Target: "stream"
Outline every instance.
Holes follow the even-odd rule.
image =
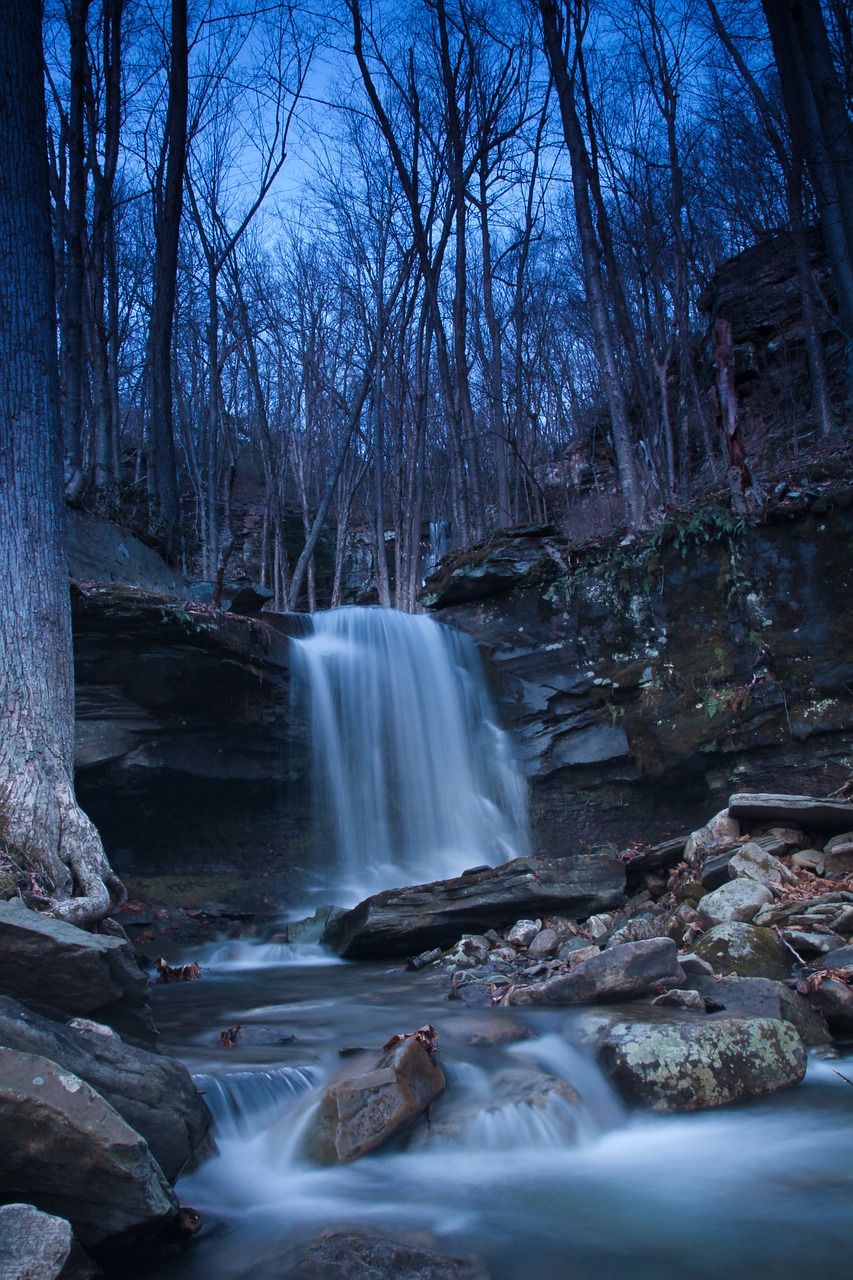
[[[540,1274],[572,1280],[681,1280],[809,1280],[816,1275],[846,1275],[853,1233],[853,1089],[836,1071],[853,1079],[853,1057],[812,1061],[804,1084],[781,1094],[713,1111],[671,1116],[627,1115],[592,1060],[590,1046],[596,1027],[614,1008],[472,1010],[445,1000],[446,974],[404,972],[396,965],[334,962],[317,949],[243,943],[223,944],[200,955],[202,981],[152,988],[164,1049],[185,1061],[210,1105],[221,1155],[178,1183],[179,1198],[201,1212],[205,1227],[191,1245],[136,1273],[161,1280],[287,1279],[296,1247],[332,1227],[355,1227],[447,1253],[479,1257],[493,1280],[522,1280]],[[325,1082],[342,1069],[340,1049],[380,1047],[393,1033],[413,1030],[427,1021],[436,1025],[448,1086],[431,1117],[381,1151],[345,1166],[319,1169],[300,1154],[300,1140]],[[523,1067],[568,1080],[581,1099],[573,1106],[556,1096],[543,1108],[520,1102],[489,1109],[496,1076]],[[277,1027],[295,1039],[276,1046],[222,1048],[218,1033],[238,1023]],[[449,1133],[441,1118],[454,1109],[462,1112],[459,1130]]]

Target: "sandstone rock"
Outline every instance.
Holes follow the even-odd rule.
[[[653,939],[623,945],[605,950],[573,967],[568,974],[562,974],[536,986],[516,986],[510,989],[505,1003],[512,1005],[535,1004],[574,1004],[632,998],[645,993],[659,981],[683,981],[684,975],[679,965],[676,944],[669,939]]]
[[[148,983],[128,942],[120,938],[88,933],[70,924],[27,909],[19,899],[0,902],[0,953],[4,957],[0,972],[0,994],[10,996],[47,1015],[96,1015],[96,1019],[113,1027],[128,1040],[149,1048],[156,1046],[157,1037],[148,1002]]]
[[[765,850],[756,842],[747,842],[739,847],[729,863],[729,875],[737,877],[744,877],[765,885],[794,885],[798,883],[795,875],[777,858]]]
[[[788,1087],[801,1081],[806,1071],[806,1054],[796,1030],[786,1022],[759,1018],[706,1020],[666,1024],[621,1023],[611,1028],[597,1050],[598,1061],[627,1102],[657,1111],[688,1111],[721,1105]]]
[[[716,924],[689,948],[689,953],[710,963],[716,973],[775,979],[783,979],[789,976],[792,958],[777,938],[773,930],[739,922]]]
[[[781,982],[762,978],[732,977],[711,977],[700,975],[691,978],[690,985],[703,997],[708,1012],[723,1012],[728,1016],[762,1017],[791,1022],[807,1046],[829,1043],[831,1039],[825,1020],[804,997]]]
[[[308,1145],[311,1156],[322,1164],[346,1163],[375,1150],[416,1120],[445,1087],[445,1077],[435,1058],[414,1035],[352,1068],[329,1088],[322,1100]]]
[[[25,1199],[44,1212],[66,1218],[84,1247],[127,1245],[141,1237],[157,1235],[176,1215],[177,1201],[143,1139],[83,1080],[45,1057],[0,1048],[0,1128],[3,1134],[3,1157],[0,1166],[0,1199]]]
[[[169,1181],[174,1182],[181,1173],[193,1169],[216,1149],[210,1137],[211,1117],[185,1067],[175,1059],[123,1043],[115,1034],[103,1035],[105,1029],[90,1023],[87,1031],[57,1023],[32,1012],[10,998],[0,996],[0,1047],[44,1056],[90,1085],[146,1142]]]
[[[559,944],[559,937],[555,929],[543,928],[529,945],[528,952],[531,957],[552,955],[557,951]]]
[[[487,1274],[479,1262],[471,1259],[448,1256],[383,1237],[348,1231],[335,1231],[303,1250],[296,1261],[295,1280],[317,1276],[325,1280],[443,1280],[488,1280]]]
[[[518,947],[529,947],[532,942],[542,928],[540,920],[531,920],[519,919],[506,933],[506,941]]]
[[[329,925],[323,936],[324,944],[346,958],[384,957],[410,954],[435,946],[451,946],[465,933],[479,934],[488,928],[502,929],[517,920],[520,912],[529,911],[532,916],[556,910],[583,918],[591,912],[623,901],[625,869],[614,854],[586,854],[557,859],[520,858],[496,868],[449,880],[387,891],[370,897]]]
[[[808,829],[824,830],[838,833],[853,830],[853,804],[846,801],[797,795],[739,793],[730,796],[728,809],[732,816],[741,819],[765,822],[780,822],[787,826],[802,826]]]
[[[751,880],[742,879],[730,881],[704,896],[699,902],[698,911],[704,922],[710,925],[717,925],[725,922],[736,921],[747,922],[753,919],[760,907],[772,901],[772,894],[765,886]]]

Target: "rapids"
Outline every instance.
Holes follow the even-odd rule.
[[[597,1024],[613,1012],[600,1009],[473,1011],[445,1001],[437,974],[374,965],[296,963],[270,964],[259,948],[256,969],[246,953],[239,967],[210,967],[202,954],[202,982],[156,988],[155,1011],[167,1051],[179,1054],[195,1074],[213,1110],[221,1155],[178,1184],[180,1199],[201,1211],[206,1227],[192,1247],[138,1273],[157,1280],[288,1280],[288,1258],[296,1244],[331,1227],[354,1226],[484,1260],[492,1280],[521,1280],[540,1275],[560,1280],[800,1280],[843,1273],[853,1229],[853,1090],[833,1069],[853,1078],[853,1060],[814,1061],[803,1085],[772,1097],[711,1112],[668,1117],[627,1115],[592,1061],[588,1047]],[[432,1129],[423,1121],[403,1140],[346,1167],[316,1168],[300,1154],[300,1139],[324,1083],[341,1067],[339,1048],[381,1045],[394,1032],[412,1030],[428,1019],[437,1027],[448,1089],[434,1107]],[[524,1103],[489,1109],[495,1077],[519,1066],[542,1070],[569,1082],[580,1097],[574,1107],[557,1098],[541,1109]],[[278,1026],[295,1040],[273,1048],[221,1049],[217,1034],[237,1022]],[[500,1044],[500,1028],[511,1027],[532,1038]],[[463,1120],[448,1133],[442,1117],[455,1108]]]

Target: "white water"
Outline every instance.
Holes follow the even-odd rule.
[[[404,614],[390,609],[351,607],[313,615],[313,633],[293,641],[294,669],[307,689],[317,785],[319,823],[330,827],[334,845],[334,890],[336,901],[356,900],[383,889],[457,875],[477,864],[495,865],[529,852],[525,785],[515,765],[509,736],[499,727],[472,639],[425,617]]]

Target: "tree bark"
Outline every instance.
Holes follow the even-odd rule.
[[[54,323],[54,299],[39,6],[24,0],[2,0],[0,7],[0,115],[4,123],[0,136],[0,242],[5,247],[0,259],[0,656],[0,713],[3,723],[0,757],[0,840],[37,874],[37,884],[55,915],[79,925],[105,917],[122,887],[108,865],[97,830],[76,804],[73,785],[74,697],[68,573],[64,543],[61,439]]]

